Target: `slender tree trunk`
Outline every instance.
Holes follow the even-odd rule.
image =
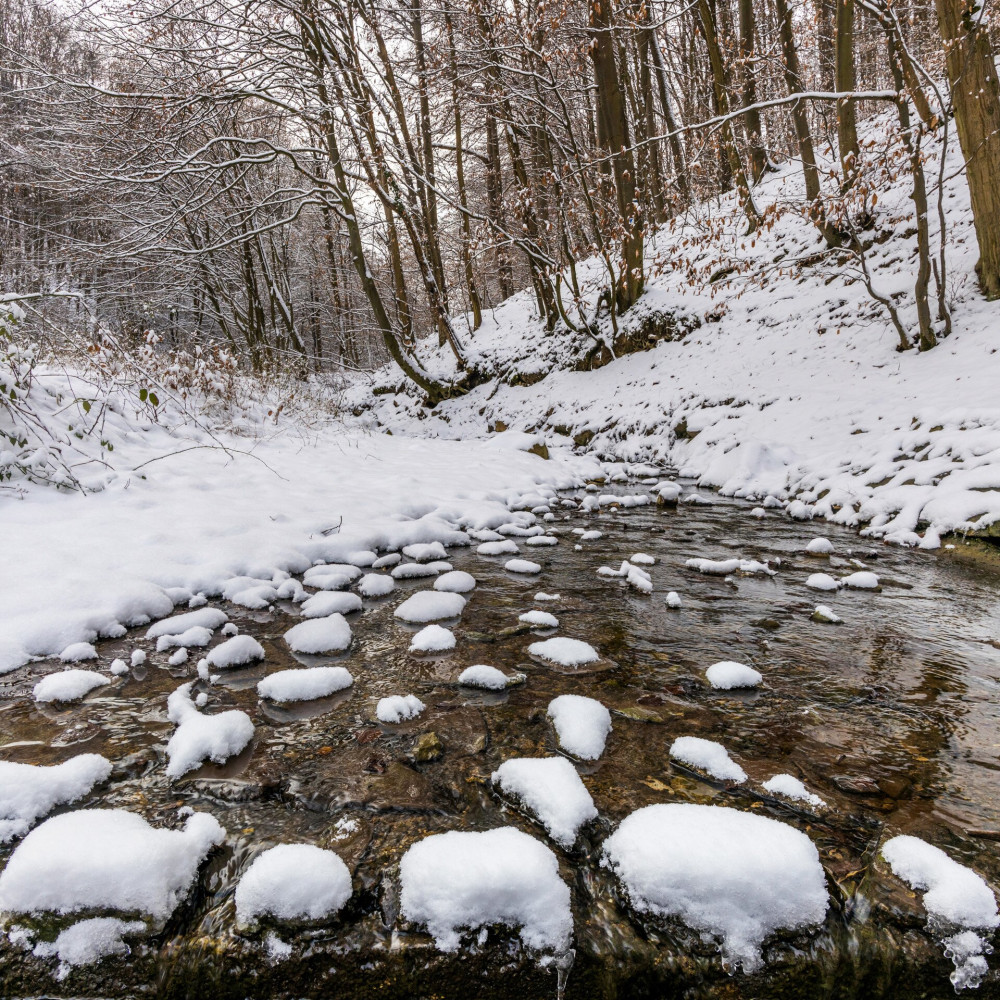
[[[987,27],[977,16],[978,8],[960,0],[937,0],[940,32],[945,45],[948,76],[959,139],[965,161],[974,221],[980,253],[977,269],[981,288],[988,299],[1000,299],[1000,130],[1000,89]]]
[[[691,198],[687,163],[676,117],[674,114],[669,92],[666,67],[659,44],[655,29],[650,31],[651,53],[656,72],[657,84],[661,107],[669,135],[669,145],[673,162],[677,185],[684,207],[690,202]]]
[[[493,226],[495,236],[504,232],[506,228],[503,199],[502,170],[497,122],[491,106],[486,111],[487,158],[486,183],[489,218]],[[514,292],[510,260],[505,236],[504,243],[496,249],[496,270],[501,299],[509,298]]]
[[[837,0],[835,85],[838,92],[853,92],[856,88],[854,46],[855,0]],[[838,120],[838,141],[842,172],[842,189],[846,191],[853,185],[855,172],[858,167],[860,151],[858,142],[855,101],[851,98],[846,98],[838,102],[837,108]]]
[[[768,162],[763,143],[761,116],[754,106],[757,102],[755,58],[755,22],[753,0],[739,0],[740,58],[742,63],[743,83],[743,103],[748,109],[744,116],[749,148],[749,158],[752,182],[756,184],[767,168]]]

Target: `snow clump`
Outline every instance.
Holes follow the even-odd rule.
[[[746,772],[737,763],[732,760],[724,746],[719,743],[702,738],[685,736],[677,738],[670,747],[669,752],[670,757],[690,766],[700,769],[720,781],[733,781],[740,784],[748,779]]]
[[[679,609],[682,605],[682,600],[679,594],[675,591],[670,591],[666,596],[665,603],[668,608],[673,609]]]
[[[556,697],[548,705],[547,714],[553,721],[560,747],[581,760],[597,760],[603,753],[608,735],[613,728],[610,713],[606,707],[595,699],[578,695],[568,694]]]
[[[685,566],[706,575],[728,575],[736,572],[746,575],[776,575],[774,571],[765,563],[753,560],[747,560],[736,558],[725,560],[712,560],[704,558],[693,558],[685,561]]]
[[[806,552],[813,555],[828,555],[834,551],[834,546],[826,537],[816,537],[809,542],[806,547]]]
[[[826,591],[834,591],[839,589],[840,583],[830,575],[821,573],[817,573],[809,575],[805,582],[806,587],[817,590]]]
[[[495,556],[518,553],[519,549],[516,543],[510,539],[505,539],[501,541],[491,541],[480,544],[477,548],[477,554],[484,556]]]
[[[415,695],[395,695],[381,698],[376,707],[376,717],[380,722],[388,724],[395,724],[410,720],[416,717],[427,708]]]
[[[249,635],[236,635],[210,650],[206,658],[209,665],[221,669],[226,669],[244,666],[263,659],[265,655],[264,649],[258,641]]]
[[[162,619],[150,626],[146,633],[146,639],[155,639],[167,635],[179,635],[192,628],[199,627],[213,631],[226,623],[228,619],[226,614],[218,609],[207,607],[168,618]]]
[[[849,588],[874,590],[880,588],[880,584],[878,576],[872,572],[864,571],[859,571],[842,578],[841,583]]]
[[[326,697],[353,685],[353,677],[346,668],[337,666],[327,667],[298,668],[280,671],[265,678],[257,684],[257,692],[260,697],[279,703],[311,700]]]
[[[351,629],[345,618],[340,614],[335,613],[326,617],[307,620],[299,623],[287,631],[284,636],[286,642],[292,651],[307,654],[323,654],[347,650],[351,643]]]
[[[827,804],[817,795],[810,793],[802,781],[790,774],[777,774],[763,784],[763,788],[772,794],[796,801],[803,801],[817,808],[823,807]]]
[[[414,635],[411,641],[410,652],[432,653],[437,652],[448,652],[456,647],[456,639],[454,633],[448,629],[436,624],[432,624],[427,626]]]
[[[433,584],[434,590],[443,592],[458,593],[465,593],[473,591],[477,584],[472,574],[462,571],[453,570],[438,577]]]
[[[558,628],[559,622],[557,618],[550,613],[537,610],[533,610],[519,615],[518,620],[523,623],[542,628]]]
[[[60,654],[60,660],[65,663],[74,663],[98,658],[98,654],[95,648],[91,643],[85,642],[77,642],[66,647]]]
[[[487,665],[480,664],[468,667],[459,675],[458,684],[490,690],[502,690],[511,685],[523,682],[525,675],[518,673],[509,677],[497,668]]]
[[[520,574],[531,575],[540,573],[542,569],[541,565],[535,562],[523,559],[510,559],[504,565],[504,569],[508,572]]]
[[[742,965],[745,972],[757,971],[763,963],[760,947],[771,934],[780,929],[799,930],[822,922],[829,905],[825,878],[816,847],[803,832],[773,819],[720,806],[688,804],[660,804],[644,807],[626,817],[604,845],[603,864],[615,873],[635,909],[661,917],[677,919],[694,930],[718,939],[725,963]]]
[[[53,942],[39,941],[31,951],[35,957],[44,958],[57,957],[60,963],[56,973],[56,980],[61,981],[67,977],[74,967],[91,964],[111,955],[126,955],[131,951],[123,939],[126,934],[139,934],[145,932],[146,926],[142,921],[123,921],[117,918],[97,917],[76,922],[60,932]]]
[[[172,778],[178,778],[209,760],[221,764],[244,749],[254,737],[254,725],[247,714],[239,710],[228,710],[213,716],[200,713],[191,696],[192,682],[188,682],[177,689],[167,698],[168,718],[178,726],[167,744],[166,753],[168,758],[167,775]]]
[[[583,641],[564,637],[557,637],[531,644],[528,648],[528,654],[564,667],[578,667],[598,661],[600,657],[595,648]]]
[[[465,608],[466,599],[459,594],[429,590],[415,593],[400,605],[393,614],[400,620],[413,623],[422,623],[459,617]]]
[[[70,702],[80,700],[92,690],[109,684],[110,680],[97,672],[83,669],[68,669],[45,676],[33,687],[33,697],[36,702]]]
[[[569,947],[573,927],[568,886],[559,878],[557,856],[541,842],[514,828],[504,827],[484,832],[453,831],[427,837],[412,846],[400,861],[400,908],[404,919],[425,926],[440,950],[453,953],[459,949],[462,931],[499,924],[518,929],[523,943],[530,949],[564,951]]]
[[[123,810],[76,810],[52,817],[29,833],[12,855],[0,877],[0,914],[72,913],[97,909],[144,913],[157,920],[165,920],[188,893],[208,852],[223,841],[226,832],[210,813],[190,814],[182,831],[155,829],[142,816]]]
[[[563,756],[543,758],[516,758],[505,761],[492,775],[492,781],[502,792],[515,800],[536,817],[555,842],[566,848],[571,848],[576,839],[578,830],[583,824],[597,817],[598,812],[588,791],[572,763]]]
[[[301,614],[308,619],[328,617],[336,613],[342,615],[362,610],[362,600],[357,594],[339,591],[321,591],[310,597],[301,604]],[[378,579],[391,579],[385,576]]]
[[[111,775],[112,765],[105,757],[95,754],[81,754],[55,766],[46,766],[0,761],[0,845],[25,834],[36,821],[49,813],[54,807],[75,801],[88,794],[95,785],[106,780]]]
[[[280,844],[258,855],[240,879],[234,897],[238,924],[247,926],[264,915],[283,921],[318,921],[336,914],[349,899],[353,891],[350,872],[340,857],[333,852],[308,844]]]
[[[732,661],[720,661],[709,667],[706,671],[706,677],[713,688],[723,690],[746,688],[754,688],[760,685],[763,680],[761,673],[747,665]]]
[[[362,577],[358,584],[358,591],[362,597],[367,598],[382,597],[392,593],[395,588],[395,581],[391,576],[377,573],[369,573]]]

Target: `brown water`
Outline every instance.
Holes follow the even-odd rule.
[[[896,832],[923,836],[1000,885],[996,835],[1000,828],[1000,565],[885,547],[829,525],[796,523],[777,513],[757,521],[744,505],[715,498],[711,504],[584,514],[556,507],[559,546],[522,549],[544,572],[531,578],[505,573],[503,560],[454,549],[449,560],[476,575],[479,584],[455,629],[459,648],[444,656],[409,655],[410,632],[391,613],[406,595],[431,583],[411,580],[351,617],[355,643],[344,657],[302,657],[303,663],[342,663],[356,679],[350,692],[294,707],[260,703],[254,688],[261,676],[296,663],[280,638],[295,620],[293,605],[263,615],[222,604],[233,621],[264,643],[268,659],[256,668],[228,672],[209,692],[207,712],[242,707],[258,727],[252,747],[222,767],[209,765],[172,784],[164,775],[167,694],[195,674],[196,650],[187,665],[175,669],[138,633],[98,646],[103,659],[145,648],[150,662],[72,708],[34,705],[30,687],[54,665],[41,662],[4,678],[0,690],[0,759],[52,764],[82,752],[100,752],[117,764],[112,782],[85,804],[135,809],[158,825],[176,825],[182,805],[214,813],[229,832],[226,848],[210,861],[197,894],[161,937],[138,948],[129,964],[112,959],[74,973],[61,985],[46,977],[51,966],[0,950],[0,974],[11,977],[2,995],[65,995],[368,996],[554,995],[555,974],[511,953],[509,935],[497,934],[459,960],[436,955],[427,938],[397,920],[394,869],[409,843],[432,832],[515,824],[539,837],[545,834],[493,794],[488,777],[508,757],[558,752],[545,707],[559,693],[596,696],[612,710],[614,727],[602,760],[578,766],[601,814],[572,852],[556,851],[574,895],[577,958],[567,996],[950,996],[949,963],[925,933],[919,901],[877,862],[878,844]],[[728,978],[714,950],[680,928],[651,927],[626,911],[599,862],[600,841],[632,809],[663,801],[712,802],[762,810],[808,831],[819,849],[837,903],[821,933],[771,947],[768,973]],[[285,935],[297,948],[293,962],[269,966],[258,943],[234,935],[232,893],[240,872],[258,850],[279,841],[308,841],[338,851],[355,873],[355,898],[334,926]],[[720,740],[752,778],[748,785],[729,789],[670,764],[667,748],[681,734]],[[611,669],[567,674],[530,660],[525,649],[540,635],[563,634],[593,643]],[[704,680],[704,668],[724,658],[750,663],[765,675],[764,687],[753,693],[716,692]],[[775,577],[708,577],[683,567],[685,558],[781,559]],[[472,662],[527,674],[526,683],[501,694],[471,692],[454,680]],[[796,774],[830,806],[817,811],[773,800],[758,786],[779,771]],[[812,571],[844,575],[862,567],[879,573],[882,592],[820,593],[803,585]],[[640,551],[656,557],[651,597],[595,572]],[[399,726],[379,726],[373,714],[380,696],[413,692],[429,707],[418,719]],[[518,626],[517,615],[537,606],[560,619],[558,634]],[[832,558],[805,556],[805,543],[821,533],[835,542]],[[845,619],[842,625],[819,624],[809,617],[816,604],[829,604]],[[598,528],[605,534],[574,552],[573,528]],[[664,607],[669,589],[682,594],[682,610]],[[997,996],[997,982],[988,979],[976,995]],[[556,602],[534,603],[538,590],[561,595]]]

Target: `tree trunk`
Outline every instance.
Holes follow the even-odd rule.
[[[945,45],[948,76],[959,139],[965,161],[974,221],[980,253],[977,269],[981,288],[988,299],[1000,299],[1000,131],[1000,90],[987,28],[977,17],[974,8],[961,0],[937,0],[940,32]]]
[[[759,111],[753,107],[757,102],[757,93],[754,61],[755,57],[755,23],[753,0],[739,0],[740,58],[742,64],[743,82],[743,103],[748,109],[744,116],[747,134],[752,183],[756,184],[767,168],[768,163],[762,140],[762,126]]]
[[[505,228],[503,201],[502,170],[498,132],[496,118],[492,108],[487,108],[486,113],[487,157],[486,183],[489,218],[493,226],[495,236],[503,232]],[[501,299],[509,298],[514,292],[509,253],[504,236],[504,243],[496,248],[496,270]]]
[[[836,23],[835,84],[837,92],[853,92],[856,86],[854,52],[854,37],[855,5],[854,0],[838,0]],[[846,191],[852,186],[860,155],[857,131],[855,102],[849,97],[838,102],[838,141],[842,172],[842,189]]]

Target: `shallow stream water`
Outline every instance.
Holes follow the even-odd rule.
[[[82,805],[132,809],[158,825],[179,825],[182,806],[213,813],[228,831],[227,845],[209,860],[195,895],[158,936],[136,947],[129,960],[111,958],[54,980],[54,963],[0,947],[0,996],[330,997],[556,997],[556,973],[525,956],[501,930],[449,957],[398,917],[396,867],[408,845],[429,833],[513,824],[544,840],[544,831],[493,793],[489,775],[506,758],[559,752],[545,706],[559,693],[597,697],[612,710],[613,730],[601,760],[577,765],[601,815],[570,852],[553,847],[573,894],[576,958],[566,984],[566,997],[952,996],[951,964],[926,928],[919,897],[891,875],[877,856],[880,843],[899,832],[922,836],[1000,886],[1000,561],[962,559],[963,544],[935,555],[885,546],[827,524],[794,522],[779,512],[751,518],[748,505],[707,496],[705,503],[584,513],[554,505],[558,546],[522,550],[544,568],[533,578],[507,573],[501,558],[453,548],[448,559],[479,582],[455,630],[458,649],[440,657],[408,653],[411,631],[392,616],[401,600],[431,581],[401,581],[394,593],[351,616],[354,644],[343,657],[293,657],[281,636],[298,619],[293,604],[260,614],[220,602],[232,621],[264,643],[268,658],[255,668],[227,672],[208,691],[208,712],[238,707],[251,714],[257,733],[251,748],[222,767],[208,765],[172,783],[164,775],[167,694],[195,674],[196,650],[187,664],[172,669],[141,630],[98,646],[103,662],[142,647],[149,662],[73,707],[36,706],[30,688],[53,662],[34,663],[0,681],[0,759],[49,765],[83,752],[102,753],[116,764],[112,781]],[[654,924],[629,911],[599,860],[601,843],[622,818],[640,806],[667,801],[706,802],[759,810],[807,831],[820,851],[834,903],[821,930],[770,942],[765,970],[750,977],[724,969],[715,946],[679,926]],[[260,939],[235,934],[232,895],[240,873],[259,850],[282,841],[306,841],[337,851],[354,873],[355,895],[332,925],[281,933],[295,948],[290,961],[271,963]],[[259,701],[254,686],[266,673],[300,664],[342,663],[356,679],[350,691],[319,701],[284,707]],[[730,788],[670,763],[667,748],[681,734],[721,741],[751,777],[747,784]],[[601,652],[600,670],[559,671],[530,659],[528,644],[553,633],[584,639]],[[721,659],[747,662],[764,674],[764,687],[749,693],[715,691],[704,681],[704,668]],[[455,683],[462,668],[478,662],[526,674],[526,683],[499,694],[474,692]],[[684,568],[686,558],[771,559],[776,576],[723,578]],[[655,557],[649,597],[595,572],[641,551]],[[862,567],[878,573],[882,590],[819,593],[804,586],[810,572],[844,575]],[[829,806],[815,811],[763,793],[761,783],[781,771],[796,775]],[[414,693],[429,707],[419,718],[395,727],[375,722],[380,696]],[[558,616],[558,633],[519,626],[518,615],[536,607]],[[824,559],[804,554],[805,545],[818,534],[831,538],[836,552]],[[812,620],[814,606],[827,603],[844,619],[838,626]],[[1000,983],[993,972],[973,995],[1000,997]],[[671,589],[682,595],[683,607],[670,611],[663,600]],[[575,548],[579,527],[604,534]],[[560,595],[557,601],[535,603],[538,590]]]

